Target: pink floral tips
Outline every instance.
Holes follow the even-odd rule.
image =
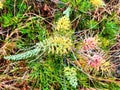
[[[88,62],[89,65],[94,68],[97,67],[99,67],[103,58],[99,55],[95,54],[94,54]]]
[[[88,50],[93,49],[97,46],[97,42],[94,37],[91,37],[84,39],[82,45],[82,49],[84,50]]]

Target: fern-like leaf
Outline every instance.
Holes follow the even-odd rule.
[[[36,56],[41,52],[39,51],[43,51],[44,50],[44,46],[42,42],[40,42],[35,45],[35,49],[24,52],[19,54],[7,56],[4,57],[4,59],[13,60],[19,60],[26,59],[31,57]]]
[[[38,53],[41,51],[37,48],[29,51],[27,51],[25,52],[20,54],[8,56],[4,57],[4,59],[15,60],[19,60],[26,59],[30,57],[32,57],[38,55]]]

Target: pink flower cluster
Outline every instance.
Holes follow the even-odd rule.
[[[85,39],[84,38],[82,46],[83,50],[87,50],[94,49],[96,47],[97,43],[95,39],[96,38],[90,37]]]
[[[99,67],[102,60],[102,57],[100,55],[94,54],[88,62],[89,65],[94,68],[95,67]]]

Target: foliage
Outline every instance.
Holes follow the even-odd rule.
[[[104,36],[108,37],[108,39],[112,39],[114,36],[115,38],[115,36],[118,31],[119,26],[117,26],[116,22],[114,22],[110,21],[112,22],[106,22],[105,27],[102,33],[103,33]]]

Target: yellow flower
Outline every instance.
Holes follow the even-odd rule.
[[[113,67],[111,63],[109,62],[111,61],[107,61],[103,60],[101,63],[100,70],[101,68],[102,74],[108,75],[106,76],[111,76],[111,73],[113,68],[111,67]]]
[[[46,48],[48,48],[48,53],[57,54],[63,55],[64,54],[68,53],[70,51],[72,44],[71,40],[68,38],[61,36],[53,36],[55,37],[51,37],[46,40],[45,41]]]
[[[65,30],[69,30],[70,28],[70,21],[68,17],[64,16],[63,17],[59,19],[57,23],[56,30],[60,31],[61,29],[61,31]]]
[[[108,47],[110,43],[109,40],[105,39],[107,38],[102,38],[101,43],[102,41],[103,46],[107,47],[107,45]]]
[[[103,0],[90,0],[90,1],[93,5],[97,7],[104,6],[105,4]]]
[[[0,9],[4,8],[3,7],[3,4],[0,0]]]

